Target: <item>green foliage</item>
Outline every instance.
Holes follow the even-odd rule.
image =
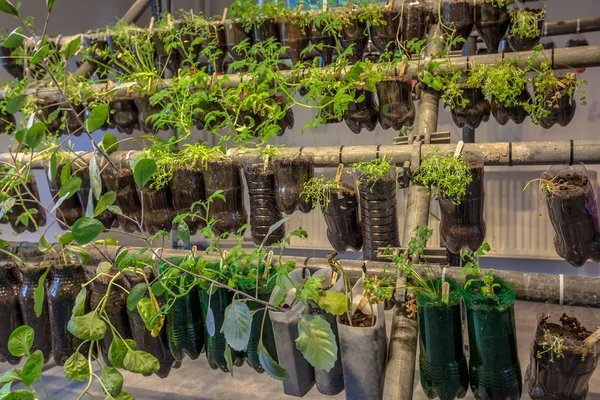
[[[367,184],[374,184],[388,175],[392,169],[392,165],[391,164],[392,158],[384,156],[384,157],[352,164],[351,167],[355,168],[358,171],[357,184],[364,181]]]
[[[522,103],[521,97],[523,92],[527,89],[527,85],[529,81],[525,70],[517,67],[510,60],[506,59],[496,66],[481,64],[476,66],[467,79],[467,83],[473,87],[482,89],[483,93],[486,98],[494,98],[495,101],[507,107],[522,106],[528,103]]]
[[[324,319],[317,315],[301,314],[298,324],[298,337],[296,340],[296,346],[303,355],[306,360],[315,368],[328,372],[334,367],[337,357],[338,349],[334,334],[329,324]]]
[[[91,242],[99,236],[99,234],[103,232],[105,228],[103,224],[99,221],[95,219],[87,217],[82,217],[77,220],[73,225],[72,230],[73,240],[79,244],[87,244]]]
[[[483,295],[490,297],[495,295],[494,289],[501,286],[497,283],[496,283],[493,275],[495,271],[490,269],[487,273],[483,274],[479,261],[480,257],[484,255],[487,252],[491,250],[489,243],[483,243],[475,252],[471,251],[466,251],[462,253],[462,258],[465,263],[459,275],[462,277],[470,275],[476,278],[480,277],[484,285],[480,289]],[[470,279],[465,284],[465,289],[468,289],[475,279]]]
[[[304,184],[302,195],[307,201],[311,201],[314,208],[320,203],[323,206],[327,205],[329,201],[329,196],[331,192],[336,192],[342,190],[342,186],[338,183],[335,183],[334,179],[328,177],[323,176],[312,178]]]
[[[11,334],[8,341],[8,349],[11,354],[16,357],[20,357],[28,355],[33,345],[34,341],[34,332],[32,328],[28,325],[24,325],[14,330]]]
[[[545,10],[539,10],[519,9],[511,12],[511,27],[509,31],[508,37],[511,38],[518,36],[523,39],[531,39],[538,38],[542,35],[539,27],[539,23],[544,21],[546,12]]]
[[[421,164],[414,173],[413,177],[413,181],[423,185],[431,189],[435,187],[439,196],[451,198],[454,204],[460,204],[463,198],[466,194],[466,188],[472,181],[472,175],[469,167],[465,160],[461,157],[455,157],[451,155],[442,155],[438,152],[430,155],[426,154],[423,155]]]
[[[250,339],[252,321],[252,317],[249,309],[245,302],[235,300],[225,309],[224,319],[221,331],[225,336],[227,342],[234,350],[241,351],[245,350]]]
[[[544,354],[548,354],[549,361],[553,363],[555,358],[564,358],[563,349],[564,342],[564,338],[552,334],[550,330],[546,329],[544,335],[542,343],[541,342],[542,349],[537,351],[536,356],[540,360]]]

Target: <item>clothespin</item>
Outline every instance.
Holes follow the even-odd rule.
[[[151,17],[148,29],[148,31],[152,31],[154,23],[155,22],[154,17]]]
[[[442,283],[442,301],[444,304],[448,304],[449,300],[450,286],[448,282],[447,281]]]
[[[337,170],[334,182],[335,184],[339,184],[339,183],[341,179],[342,173],[344,168],[344,164],[342,163],[340,163]]]
[[[222,17],[221,24],[224,24],[227,17],[228,9],[226,6],[223,11],[223,15]]]
[[[461,157],[460,156],[464,147],[464,143],[461,139],[457,145],[454,155],[455,158]]]

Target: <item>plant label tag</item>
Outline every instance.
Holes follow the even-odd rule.
[[[327,0],[323,0],[323,11],[327,11],[328,2]]]
[[[222,17],[221,24],[224,24],[227,17],[228,9],[226,6],[223,11],[223,15]]]
[[[464,143],[461,139],[457,145],[454,155],[455,158],[459,157],[461,154],[464,147]]]
[[[442,287],[442,301],[444,304],[448,304],[449,300],[450,288],[450,286],[448,282],[443,282]]]
[[[342,163],[340,163],[337,170],[335,180],[334,182],[337,184],[340,182],[342,173],[344,168],[344,164]]]
[[[148,31],[152,31],[154,23],[155,22],[154,17],[151,17],[148,29]]]
[[[596,342],[600,341],[600,329],[598,329],[598,330],[586,339],[585,339],[584,343],[588,346],[593,346]]]

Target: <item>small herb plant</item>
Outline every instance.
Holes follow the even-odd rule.
[[[466,161],[461,157],[455,157],[452,155],[442,155],[438,152],[430,155],[424,154],[422,160],[421,165],[417,168],[413,176],[413,181],[431,189],[436,188],[438,196],[452,198],[453,203],[457,205],[461,203],[462,199],[466,194],[466,188],[472,181],[472,175],[469,167]]]
[[[481,278],[484,285],[479,289],[482,293],[484,295],[488,297],[493,297],[495,294],[495,288],[500,287],[500,284],[496,283],[493,275],[495,271],[490,269],[487,273],[483,274],[479,261],[480,257],[492,249],[488,243],[484,243],[475,252],[469,251],[462,252],[462,260],[466,263],[460,273],[459,276],[463,277],[469,275],[473,276],[475,278]],[[474,281],[476,279],[469,279],[465,284],[465,290],[467,290]]]
[[[337,192],[344,189],[341,184],[335,182],[334,178],[322,176],[320,177],[312,177],[309,181],[305,182],[302,194],[307,201],[311,201],[313,208],[320,204],[325,207],[329,202],[329,194],[332,192]]]
[[[550,330],[546,329],[544,335],[542,343],[541,342],[542,350],[537,350],[536,357],[540,360],[544,354],[548,354],[549,361],[553,363],[555,358],[564,358],[564,355],[562,349],[564,343],[564,339],[552,334]]]
[[[533,39],[541,36],[541,32],[539,26],[540,22],[544,21],[546,12],[545,10],[538,10],[520,9],[512,12],[511,15],[511,27],[509,31],[508,37],[511,38],[518,36],[524,39]]]
[[[392,168],[391,162],[392,158],[384,157],[352,164],[351,167],[355,168],[358,174],[357,180],[357,184],[361,184],[361,182],[365,182],[367,184],[373,184],[387,176]]]

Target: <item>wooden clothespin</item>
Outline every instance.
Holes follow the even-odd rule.
[[[148,29],[148,31],[152,31],[154,23],[155,22],[154,17],[151,17]]]
[[[222,17],[221,24],[224,24],[226,19],[227,19],[228,9],[226,6],[223,11],[223,15]]]
[[[594,345],[596,342],[600,341],[600,329],[599,329],[596,331],[590,336],[586,339],[584,341],[585,344],[590,347]]]
[[[197,248],[197,247],[195,244],[193,247],[192,245],[191,251],[194,258],[196,258]]]
[[[170,29],[172,26],[172,17],[171,13],[167,13],[167,25]]]
[[[461,139],[457,145],[454,155],[455,158],[461,157],[460,156],[464,147],[464,143]]]
[[[362,310],[366,304],[368,300],[366,296],[363,294],[360,301],[359,305],[357,307],[357,311],[362,311]]]
[[[338,277],[338,273],[337,271],[333,271],[332,276],[332,280],[331,278],[332,284],[333,285],[335,285],[337,282]]]
[[[339,184],[339,183],[341,179],[342,173],[344,168],[344,164],[342,163],[340,163],[337,170],[334,182],[335,184]]]
[[[449,301],[450,287],[449,283],[446,280],[442,285],[442,301],[444,304],[448,304]]]

